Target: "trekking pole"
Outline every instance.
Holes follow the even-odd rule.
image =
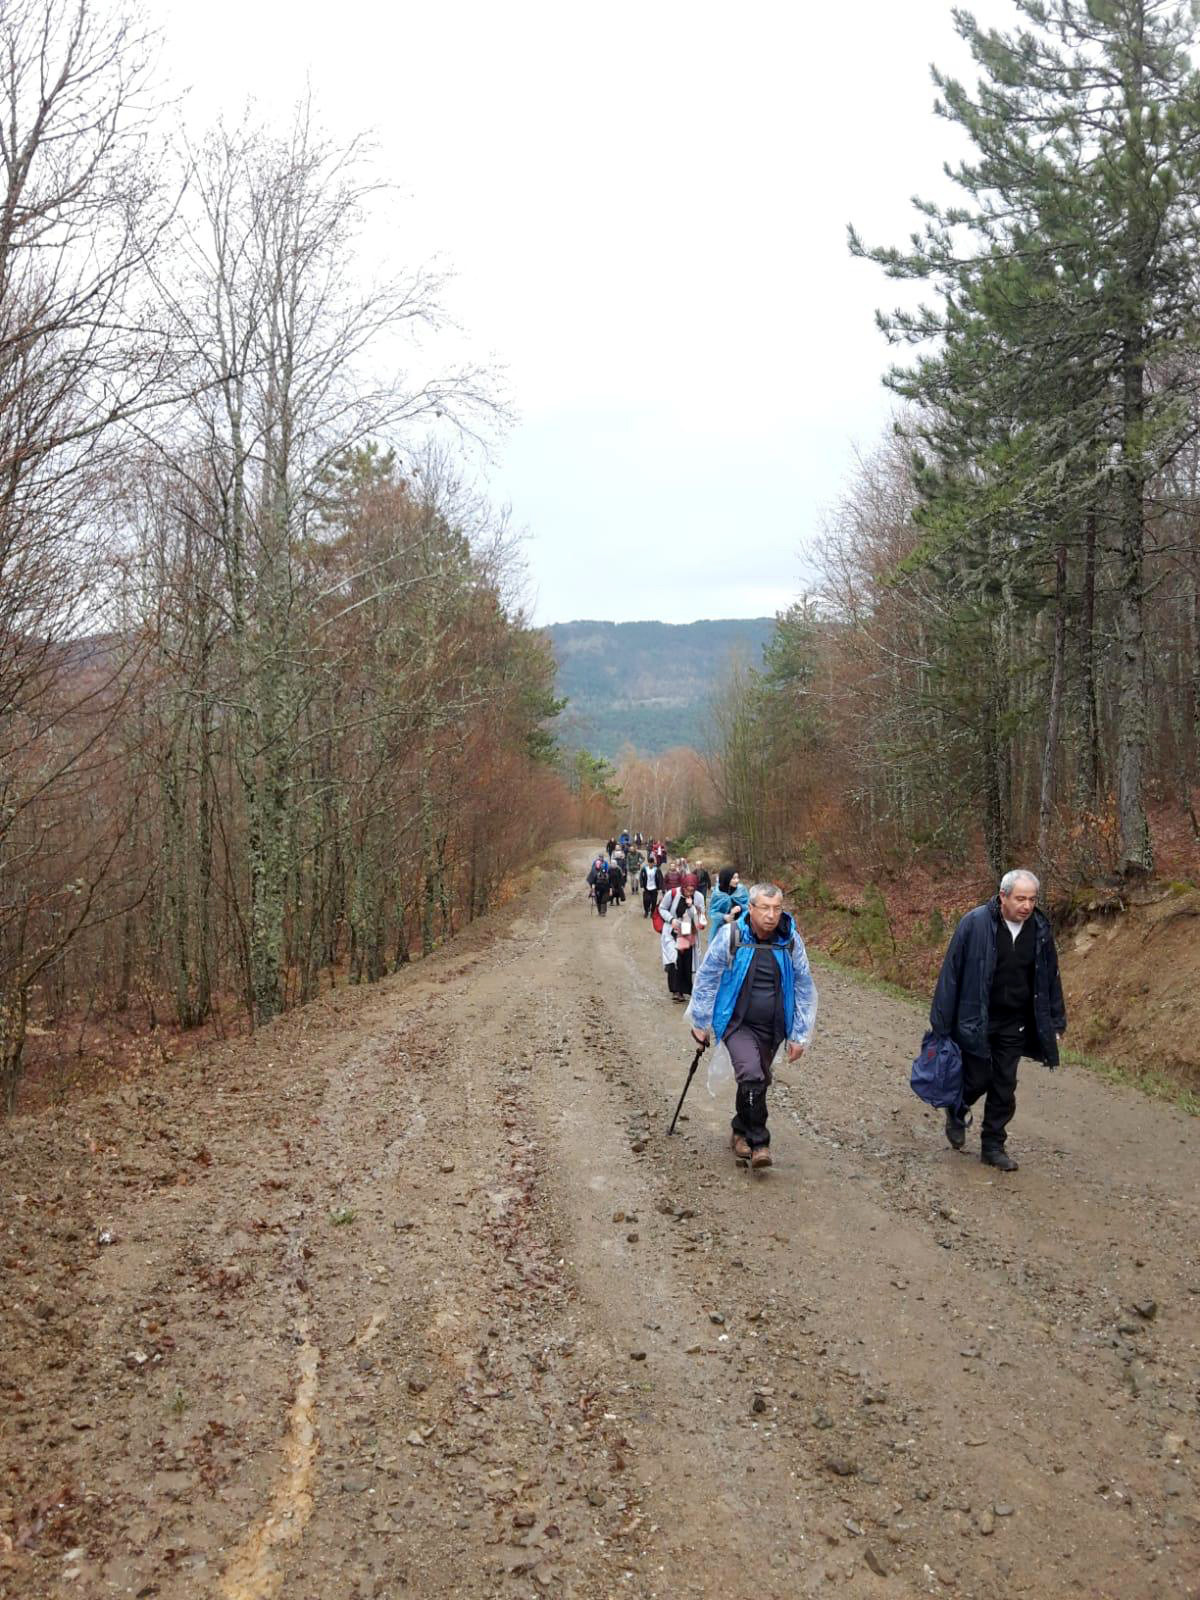
[[[708,1048],[708,1042],[706,1038],[698,1047],[691,1063],[685,1083],[670,1126],[668,1130],[668,1136],[673,1134],[683,1103],[704,1051]]]

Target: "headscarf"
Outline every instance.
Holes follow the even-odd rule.
[[[738,874],[738,868],[728,865],[720,870],[718,876],[718,886],[720,891],[728,894],[732,893],[731,886],[732,878]]]

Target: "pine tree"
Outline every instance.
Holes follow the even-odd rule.
[[[936,477],[926,479],[931,531],[942,549],[970,538],[985,546],[1000,524],[1005,549],[1021,548],[1044,562],[1087,531],[1100,513],[1116,560],[1120,657],[1116,771],[1122,871],[1148,871],[1153,861],[1142,795],[1146,745],[1145,558],[1149,483],[1194,429],[1194,363],[1180,359],[1197,341],[1194,264],[1200,243],[1200,80],[1187,57],[1198,8],[1151,0],[1016,0],[1025,24],[1011,34],[982,30],[966,11],[954,19],[981,73],[975,91],[936,73],[940,113],[963,128],[974,146],[973,158],[948,171],[968,201],[952,208],[920,202],[926,223],[907,251],[865,248],[852,230],[851,248],[879,262],[892,277],[933,282],[939,306],[880,319],[891,339],[938,345],[890,381],[918,405]]]

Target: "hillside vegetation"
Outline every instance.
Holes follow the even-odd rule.
[[[772,618],[704,620],[680,625],[651,621],[634,622],[576,621],[546,627],[558,668],[558,692],[569,702],[556,730],[563,743],[612,758],[627,743],[651,755],[685,744],[703,750],[711,741],[707,728],[709,704],[714,690],[724,680],[732,658],[756,666],[774,625]]]

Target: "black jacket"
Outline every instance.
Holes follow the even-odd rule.
[[[988,1056],[988,1003],[997,956],[997,933],[1000,921],[1000,905],[998,897],[964,914],[951,940],[944,959],[931,1006],[930,1025],[935,1034],[953,1038],[964,1052],[978,1056]],[[1066,1014],[1052,929],[1043,912],[1034,909],[1035,949],[1033,1007],[1036,1038],[1028,1038],[1024,1053],[1054,1068],[1059,1060],[1056,1035],[1066,1032]]]

